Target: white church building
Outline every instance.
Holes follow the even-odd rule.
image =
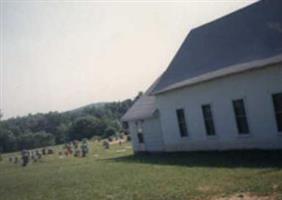
[[[190,32],[166,70],[152,85],[142,97],[138,99],[122,118],[125,123],[132,139],[133,148],[135,152],[191,151],[245,149],[282,149],[282,10],[282,0],[263,0],[194,29]]]

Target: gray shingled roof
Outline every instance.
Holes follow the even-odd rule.
[[[144,119],[152,117],[155,111],[156,111],[155,102],[155,97],[153,96],[149,96],[143,95],[145,96],[141,96],[135,103],[126,113],[122,118],[122,121],[128,121],[135,120]]]
[[[263,0],[209,23],[192,30],[186,38],[166,71],[165,71],[157,85],[153,88],[152,93],[156,93],[167,88],[176,83],[194,78],[210,72],[218,70],[234,65],[272,57],[282,53],[282,0]]]
[[[158,82],[159,81],[159,77],[143,95],[136,101],[133,105],[125,114],[122,118],[121,120],[123,121],[127,121],[144,119],[152,117],[156,111],[157,110],[155,102],[155,96],[151,96],[149,95],[152,91],[152,90]]]

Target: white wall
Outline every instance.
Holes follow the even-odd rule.
[[[275,118],[272,97],[273,93],[282,92],[282,64],[279,64],[261,69],[234,75],[183,88],[162,94],[158,95],[156,99],[158,109],[160,110],[160,117],[163,133],[163,139],[166,151],[204,150],[240,149],[245,148],[274,149],[282,148],[282,133],[278,133]],[[249,136],[243,136],[238,134],[236,123],[233,110],[232,101],[243,97],[247,114],[250,131]],[[216,137],[211,137],[207,136],[204,124],[201,107],[202,104],[211,104],[216,133]],[[189,136],[181,138],[179,133],[176,115],[176,108],[185,108],[186,121],[188,128]]]
[[[132,139],[132,143],[133,149],[136,152],[142,151],[157,152],[163,151],[163,143],[161,130],[160,121],[158,117],[151,117],[153,118],[148,118],[142,121],[144,122],[138,121],[139,125],[140,124],[143,131],[144,140],[144,144],[140,144],[139,145],[137,136],[138,130],[138,126],[136,126],[135,121],[130,121],[129,124],[129,131]]]
[[[131,141],[134,152],[140,151],[140,147],[138,143],[137,132],[137,128],[135,124],[135,121],[128,121],[129,129],[128,128],[131,139]]]

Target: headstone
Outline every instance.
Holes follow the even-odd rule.
[[[54,154],[54,153],[53,149],[48,149],[47,152],[48,155]]]
[[[22,162],[23,160],[22,165],[23,167],[27,166],[27,165],[29,161],[29,152],[26,150],[22,150],[21,154],[22,156]]]

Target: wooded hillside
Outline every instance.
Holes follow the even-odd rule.
[[[102,138],[106,138],[120,133],[121,127],[120,118],[142,93],[140,93],[134,100],[128,99],[120,102],[102,103],[88,105],[68,112],[50,112],[45,114],[41,113],[35,114],[29,114],[28,116],[12,118],[7,120],[0,121],[0,152],[9,152],[24,149],[22,148],[29,149],[46,146],[65,143],[65,142],[77,139],[97,137]]]

